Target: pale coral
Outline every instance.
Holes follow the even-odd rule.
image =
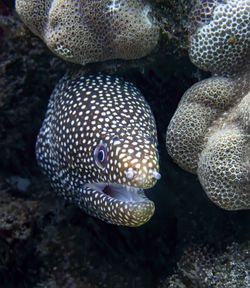
[[[230,210],[246,209],[250,208],[250,129],[250,99],[249,86],[250,72],[239,75],[235,78],[215,77],[204,80],[194,85],[184,94],[176,112],[169,125],[167,132],[167,148],[170,155],[183,169],[193,173],[197,173],[202,186],[210,199],[222,208]]]
[[[151,17],[151,7],[143,1],[126,0],[73,0],[69,1],[57,0],[38,0],[32,1],[16,0],[16,9],[21,18],[28,27],[45,42],[52,52],[65,60],[83,65],[87,63],[96,62],[112,59],[134,59],[143,57],[151,52],[158,42],[159,34],[159,29]]]
[[[199,0],[197,5],[192,11],[190,17],[189,55],[192,62],[198,67],[203,70],[213,72],[211,73],[222,75],[232,75],[235,73],[242,71],[244,65],[246,68],[246,61],[249,65],[250,53],[250,49],[249,45],[250,33],[249,23],[250,13],[250,0],[229,0],[225,1],[213,0]]]

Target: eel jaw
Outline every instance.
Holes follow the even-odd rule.
[[[79,202],[80,206],[85,209],[91,214],[109,223],[133,227],[139,226],[147,222],[151,218],[154,213],[155,208],[154,203],[145,196],[143,189],[117,184],[105,183],[89,183],[84,185],[83,189],[81,189],[81,201]]]

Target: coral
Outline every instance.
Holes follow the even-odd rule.
[[[236,107],[232,109],[227,117],[221,119],[214,125],[206,136],[207,140],[206,144],[199,158],[197,173],[202,186],[211,200],[226,209],[232,210],[243,208],[250,208],[250,144],[249,137],[250,125],[249,121],[250,115],[250,92],[248,92]]]
[[[201,69],[225,76],[242,71],[243,66],[247,66],[246,61],[249,65],[250,51],[249,43],[250,33],[249,25],[250,9],[250,4],[248,0],[230,0],[226,1],[218,0],[200,0],[196,7],[192,11],[190,14],[190,24],[189,55],[192,62]]]
[[[101,0],[95,1],[91,0],[83,1],[74,0],[66,2],[61,0],[32,1],[16,0],[16,9],[21,18],[28,27],[37,35],[44,40],[48,47],[57,55],[65,60],[83,65],[87,63],[102,61],[110,59],[134,59],[142,57],[150,53],[157,43],[159,36],[159,31],[158,27],[151,18],[150,14],[151,10],[150,6],[142,1],[128,0]]]
[[[234,78],[214,77],[201,81],[189,88],[183,96],[175,113],[168,127],[166,141],[167,148],[170,155],[177,163],[182,168],[192,173],[197,173],[200,181],[205,191],[211,200],[224,209],[232,210],[245,209],[250,208],[249,155],[249,133],[250,125],[249,121],[250,113],[249,105],[250,101],[249,86],[250,72],[239,75]]]
[[[21,199],[17,199],[8,195],[5,191],[0,191],[1,195],[0,206],[0,237],[4,239],[9,243],[11,243],[15,240],[25,240],[30,237],[32,230],[32,226],[33,218],[37,205],[36,201],[29,201],[31,200],[26,201]]]
[[[248,259],[250,251],[250,242],[247,242],[240,245],[237,243],[233,243],[227,247],[225,251],[221,253],[216,253],[206,247],[195,247],[192,249],[186,249],[177,265],[178,267],[176,273],[167,278],[160,287],[177,288],[236,288],[240,287],[245,288],[249,287],[249,275],[248,277],[249,266]]]

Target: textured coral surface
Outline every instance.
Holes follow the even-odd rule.
[[[0,203],[0,219],[1,217],[0,226],[0,237],[5,239],[9,244],[16,240],[24,240],[28,239],[31,235],[33,229],[32,225],[33,217],[37,208],[37,201],[25,201],[21,199],[17,199],[4,192],[0,186],[0,193],[1,198]]]
[[[250,34],[249,20],[250,16],[250,4],[249,0],[229,0],[225,1],[209,0],[199,1],[190,14],[190,28],[189,55],[192,62],[201,69],[223,75],[229,75],[242,70],[247,62],[249,66],[250,50],[249,44]]]
[[[200,182],[208,196],[218,205],[225,209],[231,210],[244,209],[250,208],[249,151],[249,118],[250,114],[249,79],[249,72],[238,76],[232,79],[223,77],[212,77],[197,83],[187,90],[179,104],[178,108],[168,127],[167,134],[166,143],[169,154],[182,168],[190,172],[198,174]]]
[[[157,43],[159,36],[159,29],[153,20],[150,14],[151,9],[149,5],[143,1],[126,0],[101,0],[95,1],[91,0],[83,1],[76,0],[70,1],[55,0],[37,1],[30,1],[16,0],[16,9],[21,18],[28,27],[37,35],[42,38],[50,49],[57,55],[65,60],[83,65],[90,62],[96,62],[111,59],[134,59],[142,57],[150,53]]]
[[[200,156],[199,160],[197,173],[202,186],[211,200],[223,208],[230,210],[245,209],[250,209],[250,136],[250,92],[247,93],[237,105],[228,112],[228,115],[226,115],[214,123],[206,137],[206,144]]]
[[[190,287],[197,288],[201,287],[206,288],[230,288],[247,287],[249,284],[249,277],[248,273],[249,269],[249,264],[247,260],[250,250],[250,244],[249,241],[241,245],[233,243],[229,246],[223,252],[217,253],[206,247],[195,247],[187,249],[183,254],[178,264],[178,268],[175,274],[171,276],[162,284],[161,288],[185,288]]]

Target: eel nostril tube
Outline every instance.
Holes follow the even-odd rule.
[[[153,170],[152,173],[153,178],[157,179],[155,180],[160,180],[161,178],[161,174],[155,170]]]
[[[133,168],[128,168],[126,172],[125,171],[126,176],[128,179],[132,179],[134,176],[134,172]]]

